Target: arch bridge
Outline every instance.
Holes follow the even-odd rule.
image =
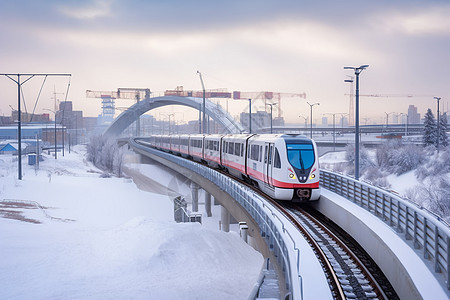
[[[139,118],[139,116],[153,109],[169,105],[181,105],[190,107],[202,111],[202,106],[203,98],[197,98],[173,96],[162,96],[160,97],[146,98],[130,107],[119,115],[105,132],[104,135],[114,136],[118,136],[130,125]],[[225,132],[230,133],[240,133],[244,131],[244,129],[240,123],[234,120],[230,114],[222,109],[221,107],[206,99],[205,103],[205,114],[211,117],[215,121],[223,126]]]

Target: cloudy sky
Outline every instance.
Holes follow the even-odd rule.
[[[202,0],[169,0],[165,1],[75,0],[62,1],[2,0],[0,4],[0,73],[72,73],[68,98],[74,102],[74,108],[85,110],[85,115],[95,116],[101,112],[99,100],[85,98],[85,90],[115,90],[119,87],[143,87],[156,92],[181,86],[186,89],[201,90],[197,69],[202,72],[207,89],[224,88],[249,92],[266,91],[297,93],[306,93],[308,99],[294,98],[284,100],[282,110],[288,122],[303,122],[297,115],[309,115],[309,107],[305,101],[321,103],[315,110],[316,117],[326,113],[348,112],[350,85],[344,81],[351,72],[343,69],[344,66],[371,65],[361,75],[361,94],[396,95],[396,97],[361,98],[361,116],[382,120],[386,112],[406,112],[409,104],[417,105],[422,115],[428,107],[436,108],[433,96],[442,96],[442,109],[446,111],[450,100],[450,2],[446,0],[351,1],[251,0],[206,1]],[[9,115],[12,107],[17,108],[17,86],[3,75],[0,79],[0,115]],[[53,108],[52,92],[66,92],[68,78],[47,78],[36,111],[40,113],[45,108]],[[27,109],[31,112],[43,81],[43,77],[35,77],[23,86]],[[230,109],[234,116],[246,107],[244,101],[229,101]],[[118,106],[131,105],[126,101],[121,101]],[[409,98],[398,95],[415,95]],[[179,112],[183,108],[171,108]],[[65,97],[57,93],[57,98]]]

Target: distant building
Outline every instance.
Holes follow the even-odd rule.
[[[328,125],[328,118],[326,117],[322,117],[322,127],[327,127]]]
[[[411,124],[421,124],[420,115],[417,111],[417,107],[413,105],[409,105],[408,110],[408,123]]]
[[[285,121],[283,117],[275,117],[273,120],[273,126],[285,126]]]
[[[265,111],[257,111],[256,113],[252,113],[252,132],[256,132],[257,131],[261,128],[269,128],[270,126],[270,114]],[[249,130],[249,113],[244,112],[240,114],[240,120],[239,120],[243,127]]]

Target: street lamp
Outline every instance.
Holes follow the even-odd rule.
[[[54,111],[50,109],[42,109],[48,111],[49,111],[54,113],[55,117],[54,124],[55,122],[54,133],[54,142],[55,146],[54,147],[55,155],[55,159],[57,159],[57,130],[56,123],[57,125],[56,118],[56,111]]]
[[[169,136],[171,133],[171,122],[170,117],[175,115],[173,114],[175,113],[170,113],[172,114],[168,114],[169,122]]]
[[[299,117],[304,119],[305,123],[304,125],[305,131],[307,127],[307,123],[308,117],[306,117],[299,115]]]
[[[389,112],[391,113],[384,112],[386,115],[386,133],[388,130],[388,118],[390,114],[395,114],[395,112]]]
[[[399,114],[402,116],[404,116],[402,115],[406,116],[405,132],[405,136],[408,136],[408,114],[402,113]]]
[[[343,130],[344,126],[344,117],[345,115],[349,116],[349,114],[347,113],[337,113],[337,115],[341,115],[341,127]]]
[[[203,116],[202,117],[202,127],[201,133],[205,134],[206,132],[206,124],[205,111],[206,99],[205,101],[206,95],[206,93],[204,83],[203,81],[201,72],[197,71],[197,75],[198,73],[201,81],[203,93],[203,97],[202,112]]]
[[[437,100],[437,139],[436,143],[437,147],[437,151],[439,152],[439,146],[440,130],[440,116],[439,105],[439,101],[442,99],[439,97],[435,97],[433,98]]]
[[[317,103],[310,104],[308,101],[307,103],[310,107],[310,127],[311,125],[310,130],[310,138],[312,139],[313,134],[312,129],[313,112],[313,106],[318,105],[319,105],[321,104],[317,102]]]
[[[355,97],[356,101],[355,114],[355,179],[359,181],[359,76],[362,71],[368,67],[370,66],[368,65],[362,65],[359,67],[344,67],[344,69],[349,69],[354,70],[354,74],[356,75],[356,88]],[[345,82],[350,82],[349,80],[345,80]]]
[[[273,108],[274,105],[277,105],[277,103],[272,103],[274,104],[266,104],[266,106],[270,106],[270,127],[271,125],[270,129],[271,128],[270,132],[272,135],[273,131],[273,120],[272,116]]]
[[[326,113],[323,115],[332,115],[333,117],[333,140],[334,150],[332,151],[336,151],[336,142],[335,125],[335,116],[339,114],[342,114],[340,113]]]

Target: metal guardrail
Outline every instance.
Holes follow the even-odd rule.
[[[293,236],[285,226],[284,222],[289,223],[287,219],[283,220],[269,204],[264,199],[249,188],[230,178],[216,171],[201,164],[160,151],[137,144],[132,138],[128,143],[134,148],[159,156],[180,166],[188,169],[200,175],[214,184],[227,193],[241,205],[249,214],[258,225],[260,230],[261,235],[276,258],[285,279],[287,295],[285,299],[303,299],[302,279],[299,273],[300,255],[300,251],[296,246]],[[287,244],[290,240],[293,246],[288,248]]]
[[[408,244],[423,254],[421,259],[427,262],[432,262],[434,269],[435,275],[442,274],[447,285],[447,289],[450,289],[450,230],[449,225],[431,212],[405,199],[403,199],[387,191],[364,182],[358,181],[352,178],[329,171],[321,170],[320,175],[321,186],[330,190],[340,195],[372,213],[398,232],[401,237],[406,241],[413,242]]]

